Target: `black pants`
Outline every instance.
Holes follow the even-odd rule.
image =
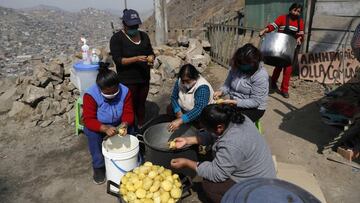
[[[222,198],[227,191],[235,184],[237,183],[230,179],[229,179],[223,182],[217,183],[209,181],[210,180],[203,179],[202,186],[203,189],[208,199],[213,203],[220,203]]]
[[[254,122],[258,121],[264,114],[265,112],[265,110],[253,109],[248,109],[242,108],[241,110],[242,114],[246,115],[248,117]]]

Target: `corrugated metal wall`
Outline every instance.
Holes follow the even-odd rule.
[[[350,48],[350,43],[356,27],[360,22],[360,0],[318,0],[315,2],[312,23],[310,31],[308,49],[309,52],[317,52],[326,51],[341,50],[346,48]]]
[[[260,28],[264,28],[267,24],[272,22],[280,15],[288,13],[288,9],[292,3],[299,3],[303,4],[304,9],[303,13],[304,17],[306,13],[306,0],[250,0],[246,0],[245,3],[245,26],[247,27]]]

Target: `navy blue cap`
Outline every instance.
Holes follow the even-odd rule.
[[[127,26],[132,26],[142,24],[141,20],[139,16],[138,12],[132,9],[126,9],[123,11],[123,15],[122,19]]]

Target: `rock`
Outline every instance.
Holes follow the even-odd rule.
[[[47,112],[50,108],[51,103],[49,102],[53,102],[51,100],[47,99],[48,100],[44,100],[40,102],[37,106],[36,111],[37,114],[40,115],[41,119],[45,119],[49,117]]]
[[[183,60],[186,60],[186,53],[184,52],[179,52],[175,55],[178,57]]]
[[[33,107],[35,107],[40,101],[49,96],[49,95],[45,89],[43,88],[37,87],[32,85],[28,85],[30,86],[27,86],[25,91],[24,96],[22,99],[24,102],[32,106]]]
[[[162,69],[166,77],[174,78],[180,68],[180,66],[182,63],[181,59],[177,57],[165,56],[166,55],[161,55],[156,58],[161,62],[161,67],[160,65],[159,69]]]
[[[210,56],[206,55],[208,56],[202,55],[195,55],[191,58],[190,59],[190,63],[195,66],[198,70],[199,72],[203,72],[209,64],[211,60]]]
[[[74,109],[70,110],[70,111],[66,113],[68,124],[69,124],[73,125],[75,121],[75,109]]]
[[[62,100],[60,103],[60,107],[57,108],[56,111],[57,114],[60,115],[66,112],[67,107],[69,103],[68,102],[67,100]]]
[[[54,123],[60,122],[60,121],[64,119],[60,116],[55,116]]]
[[[177,40],[178,44],[178,46],[183,46],[188,47],[189,45],[189,38],[183,35],[179,35],[181,36],[178,36]]]
[[[155,58],[153,66],[154,69],[158,69],[160,67],[161,63],[157,58]]]
[[[166,45],[170,46],[171,47],[175,47],[179,44],[178,43],[175,39],[168,39]]]
[[[66,107],[66,112],[68,112],[73,109],[74,105],[75,104],[68,104]]]
[[[21,102],[15,101],[15,103],[14,101],[11,109],[8,113],[9,118],[10,117],[14,117],[15,116],[24,110],[25,106],[25,104]]]
[[[150,73],[151,74],[151,78],[150,83],[151,85],[155,85],[160,86],[161,84],[161,75],[160,75],[155,72],[156,71],[152,69]]]
[[[150,87],[149,93],[153,95],[157,94],[159,91],[159,89],[154,87]]]
[[[45,87],[47,88],[45,88],[50,97],[54,98],[54,86],[51,82]]]
[[[190,44],[189,42],[189,47],[186,52],[186,59],[188,60],[192,58],[193,56],[198,55],[202,55],[203,51],[203,48],[199,40],[197,39],[192,38],[189,40]]]
[[[47,127],[53,123],[53,121],[51,120],[45,120],[47,121],[43,121],[40,125],[40,127],[44,128]]]
[[[59,64],[59,61],[52,61],[49,65],[45,67],[46,70],[50,72],[53,76],[55,76],[61,80],[63,80],[64,76],[64,64],[62,63]]]
[[[10,87],[0,96],[0,114],[2,114],[8,112],[12,107],[12,101],[15,100],[14,97],[16,95],[17,91],[17,89],[15,85]]]
[[[60,94],[62,98],[66,100],[70,99],[71,95],[72,96],[70,92],[64,91]]]
[[[53,98],[58,101],[61,101],[62,100],[62,96],[61,95],[62,91],[60,90],[55,89],[53,95],[54,95]]]
[[[33,122],[34,121],[38,121],[42,120],[43,117],[42,114],[35,114],[37,113],[33,114],[30,118],[30,121]]]
[[[205,40],[201,40],[201,44],[204,50],[206,50],[206,51],[210,49],[211,47],[211,45],[209,41]]]

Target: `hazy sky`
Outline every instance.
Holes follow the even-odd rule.
[[[45,5],[54,6],[67,10],[71,10],[72,11],[90,7],[101,9],[109,9],[122,10],[124,7],[124,0],[0,0],[0,6],[8,7],[13,8],[26,8],[35,6],[41,4]],[[153,0],[127,0],[128,8],[132,8],[139,11],[148,10],[153,8]]]

